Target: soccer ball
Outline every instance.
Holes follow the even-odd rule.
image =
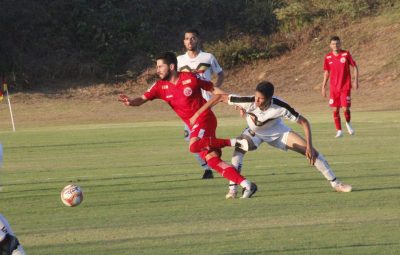
[[[83,194],[82,190],[79,186],[72,184],[65,186],[61,192],[61,201],[66,205],[70,207],[74,207],[79,205],[83,200]]]

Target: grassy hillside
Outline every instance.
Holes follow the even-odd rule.
[[[234,70],[226,71],[226,80],[224,86],[225,90],[246,94],[252,93],[255,84],[260,80],[267,79],[275,83],[277,87],[276,93],[284,98],[302,112],[328,112],[327,99],[320,96],[320,85],[322,81],[322,66],[324,54],[329,51],[328,39],[331,34],[338,34],[342,39],[344,48],[350,50],[359,66],[360,72],[360,89],[353,92],[353,111],[378,110],[400,110],[400,94],[398,90],[400,70],[400,61],[398,57],[400,53],[400,12],[397,8],[375,17],[366,18],[345,28],[333,31],[324,31],[321,35],[310,43],[305,43],[293,51],[277,59],[269,61],[257,61]],[[115,101],[118,93],[124,91],[130,94],[141,94],[149,85],[146,80],[154,74],[154,69],[152,68],[142,74],[137,81],[131,81],[112,84],[93,84],[85,86],[81,84],[69,83],[66,90],[24,93],[17,93],[12,95],[13,108],[17,127],[52,125],[57,125],[65,123],[125,122],[161,119],[168,119],[174,116],[168,107],[159,102],[148,104],[139,109],[125,108]],[[9,130],[8,111],[3,101],[0,106],[0,130]],[[234,111],[225,106],[217,106],[217,110],[220,115],[236,115]],[[64,84],[56,84],[62,87]]]

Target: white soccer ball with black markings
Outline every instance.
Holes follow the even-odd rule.
[[[83,194],[82,190],[79,186],[72,184],[65,186],[61,192],[61,200],[66,206],[73,207],[78,206],[83,200]]]

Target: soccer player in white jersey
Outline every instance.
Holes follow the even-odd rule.
[[[224,73],[213,54],[201,51],[200,46],[200,35],[198,30],[194,29],[187,29],[184,34],[184,44],[186,51],[186,53],[177,57],[178,63],[178,72],[190,72],[195,73],[202,79],[207,81],[211,81],[213,73],[217,75],[217,79],[214,87],[221,87],[224,79]],[[213,172],[205,161],[196,153],[195,156],[200,165],[204,169],[203,179],[208,179],[213,178]],[[184,137],[186,141],[189,141],[190,134],[190,130],[185,124],[184,131]],[[210,93],[202,89],[202,94],[204,98],[208,101],[211,97]]]
[[[277,97],[273,96],[274,92],[274,86],[269,82],[265,81],[258,84],[254,96],[243,97],[234,95],[216,95],[210,100],[192,117],[191,122],[195,120],[200,113],[204,110],[215,105],[219,102],[223,102],[240,107],[244,110],[248,126],[241,135],[241,138],[247,139],[249,143],[248,150],[255,150],[264,142],[283,151],[291,150],[299,153],[305,155],[311,165],[315,166],[330,183],[333,189],[338,192],[351,192],[352,187],[339,181],[336,177],[323,155],[316,150],[312,144],[312,137],[310,125],[307,119],[294,110],[292,107]],[[232,165],[239,171],[241,171],[245,150],[241,149],[235,149],[232,159]],[[282,118],[295,122],[302,126],[305,134],[305,139],[283,123]],[[237,187],[234,183],[230,183],[228,194],[226,196],[227,199],[236,198],[237,194]]]
[[[12,230],[9,223],[8,222],[5,217],[1,214],[0,215],[0,255],[26,255],[22,246],[19,242]]]

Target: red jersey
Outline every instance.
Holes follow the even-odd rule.
[[[351,88],[351,81],[350,66],[356,66],[356,63],[348,51],[341,50],[337,56],[335,56],[332,51],[326,55],[324,59],[324,70],[331,72],[329,78],[330,80],[330,90],[339,92],[340,91],[349,91]]]
[[[186,72],[178,72],[178,80],[176,84],[163,80],[158,81],[144,93],[144,97],[149,100],[157,99],[161,99],[168,103],[180,118],[190,127],[189,120],[206,102],[202,95],[201,89],[209,91],[213,88],[213,83],[208,81],[202,80],[192,73]],[[211,115],[211,116],[215,117],[213,112],[209,109],[207,109],[199,116],[198,120]]]

